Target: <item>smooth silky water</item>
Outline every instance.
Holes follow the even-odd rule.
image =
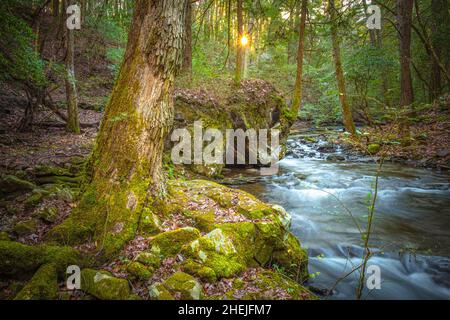
[[[331,289],[337,281],[361,263],[363,254],[363,241],[349,210],[360,226],[365,229],[368,212],[368,194],[372,192],[376,174],[377,165],[362,158],[349,161],[333,162],[324,160],[322,154],[309,145],[296,142],[299,137],[291,137],[288,144],[290,148],[301,152],[304,158],[294,158],[292,154],[281,161],[278,175],[261,178],[255,183],[242,184],[237,187],[253,194],[264,201],[282,205],[292,216],[292,231],[309,251],[309,274],[319,274],[307,283],[311,286],[323,289]],[[450,299],[450,174],[426,169],[412,168],[401,164],[385,163],[380,176],[376,206],[370,243],[371,250],[376,253],[370,259],[368,265],[378,265],[381,270],[381,289],[365,290],[362,299]],[[338,283],[332,294],[324,299],[354,299],[360,273],[357,271]],[[231,175],[242,174],[233,171]],[[334,150],[334,155],[342,153]]]

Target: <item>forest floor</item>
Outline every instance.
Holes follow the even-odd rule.
[[[74,157],[87,157],[91,150],[96,136],[103,113],[95,110],[98,106],[85,104],[79,110],[80,121],[84,126],[80,135],[68,133],[63,122],[49,110],[43,108],[36,112],[33,131],[22,133],[15,130],[24,112],[25,100],[19,96],[0,95],[0,173],[20,170],[24,171],[31,170],[38,165],[50,165],[63,166]],[[449,120],[450,100],[450,94],[439,104],[429,109],[421,115],[421,120],[411,125],[411,138],[408,144],[403,144],[398,134],[398,124],[385,124],[372,127],[366,126],[360,128],[360,137],[355,141],[344,134],[328,136],[335,143],[352,147],[355,151],[375,155],[381,153],[390,160],[414,166],[443,169],[450,169],[450,124]],[[299,121],[294,125],[293,130],[311,128],[311,130],[318,129],[308,122]],[[204,91],[200,91],[204,96],[208,95]],[[192,95],[199,95],[194,90]],[[374,148],[369,151],[369,144]],[[101,97],[95,97],[91,99],[101,99]],[[213,95],[210,100],[215,100]]]
[[[401,137],[398,123],[388,123],[376,126],[365,126],[360,129],[361,136],[355,142],[342,135],[340,141],[341,141],[359,151],[376,156],[384,158],[391,161],[403,163],[410,166],[433,168],[446,170],[450,169],[450,93],[436,100],[432,104],[426,105],[422,105],[420,109],[415,112],[418,114],[410,119],[410,136],[406,138]]]
[[[103,112],[86,109],[80,109],[80,122],[86,124],[92,124],[83,128],[81,134],[77,135],[67,132],[62,122],[49,110],[39,110],[36,114],[33,132],[24,133],[16,132],[15,128],[23,113],[25,101],[19,97],[0,96],[0,115],[0,174],[35,175],[36,168],[43,166],[70,168],[74,162],[81,162],[85,160],[92,149]],[[412,139],[406,147],[399,142],[395,125],[385,125],[377,127],[367,127],[361,128],[361,138],[356,142],[343,133],[337,135],[335,131],[327,137],[332,143],[345,145],[348,153],[354,152],[370,154],[376,157],[381,154],[390,161],[400,162],[406,165],[436,168],[446,170],[450,167],[450,151],[448,141],[450,141],[450,130],[446,115],[448,108],[439,116],[435,108],[422,115],[428,119],[441,119],[441,121],[420,122],[411,127]],[[52,226],[63,220],[69,213],[73,205],[71,196],[52,202],[48,200],[32,210],[25,210],[25,195],[0,208],[1,224],[2,229],[8,228],[19,220],[25,220],[37,212],[42,208],[50,206],[58,207],[59,217],[52,223],[43,223],[39,225],[37,235],[27,236],[19,240],[26,243],[36,243],[40,241],[40,237]],[[312,124],[305,122],[298,122],[294,125],[293,130],[310,128]]]
[[[0,99],[0,174],[5,175],[10,174],[27,179],[31,177],[37,182],[37,186],[0,202],[0,240],[11,239],[27,245],[36,245],[42,243],[45,235],[48,231],[66,219],[77,204],[79,185],[78,175],[82,172],[82,164],[92,149],[102,115],[101,111],[91,110],[98,108],[85,103],[80,111],[80,121],[85,124],[80,135],[75,135],[67,132],[63,124],[51,111],[43,109],[36,112],[33,131],[28,133],[17,133],[15,128],[23,113],[25,102],[20,96],[2,95]],[[395,133],[397,127],[386,125],[375,128],[362,128],[360,138],[357,144],[344,134],[337,134],[334,130],[327,138],[334,143],[346,145],[345,152],[354,152],[380,154],[394,161],[400,161],[409,165],[448,169],[449,153],[448,145],[449,135],[447,116],[448,108],[432,108],[422,116],[431,120],[417,123],[411,127],[412,139],[408,145],[402,145]],[[292,298],[287,290],[275,289],[280,281],[275,274],[261,268],[248,268],[240,276],[215,282],[206,282],[203,289],[207,297],[223,296],[232,291],[234,298],[240,298],[251,292],[281,299]],[[127,276],[126,265],[122,259],[134,259],[137,253],[148,249],[148,238],[138,237],[125,247],[119,260],[110,261],[101,267],[120,279]],[[178,256],[165,258],[150,281],[155,283],[168,277],[176,271],[183,262]],[[46,184],[50,182],[47,168],[63,168],[61,175],[56,171],[56,182],[68,183],[68,187],[46,189]],[[11,297],[17,292],[12,289],[16,282],[0,282],[0,296]],[[144,298],[147,291],[146,281],[133,281],[133,292]],[[272,284],[269,290],[258,289],[259,278]],[[292,130],[311,128],[311,123],[297,122]],[[71,295],[71,299],[90,298],[84,294],[79,292]],[[176,224],[178,216],[171,216],[169,223]],[[309,293],[303,292],[297,298],[310,298]],[[237,290],[233,287],[237,282],[245,287]],[[186,223],[167,231],[192,225]],[[89,250],[89,247],[78,247],[79,250]],[[61,286],[60,293],[66,290]],[[101,100],[93,97],[91,101]],[[373,150],[373,145],[379,146]]]

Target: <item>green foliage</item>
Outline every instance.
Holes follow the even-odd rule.
[[[125,53],[125,48],[120,47],[118,48],[111,48],[107,49],[107,51],[106,55],[108,59],[112,64],[109,66],[111,70],[115,77],[117,77],[119,73],[121,64],[123,60]]]
[[[226,48],[223,44],[213,41],[209,41],[211,42],[201,43],[199,42],[193,51],[192,63],[194,75],[194,78],[201,79],[205,78],[210,79],[218,78],[219,76],[223,75],[224,70],[224,65],[226,58]]]
[[[33,43],[36,39],[32,30],[26,22],[13,13],[13,5],[17,5],[18,1],[3,1],[0,5],[0,82],[18,82],[31,84],[37,86],[42,86],[46,83],[46,79],[44,71],[45,65],[33,47]]]
[[[102,35],[104,40],[119,46],[127,44],[128,34],[127,25],[129,24],[129,20],[126,25],[122,25],[117,21],[112,18],[104,17],[98,18],[94,16],[87,16],[85,24],[89,28],[95,29]]]

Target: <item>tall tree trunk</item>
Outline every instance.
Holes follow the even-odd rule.
[[[66,30],[66,57],[65,61],[66,67],[65,88],[66,88],[67,111],[68,118],[67,125],[67,129],[71,132],[76,134],[80,134],[80,128],[78,112],[78,96],[77,92],[75,72],[74,61],[74,30],[70,30],[69,28],[65,28]],[[66,4],[71,5],[71,0],[67,1],[63,1],[64,5],[64,12],[67,7]]]
[[[302,82],[303,78],[302,74],[303,68],[304,46],[305,32],[306,21],[307,7],[307,0],[302,0],[301,5],[301,15],[299,31],[299,40],[297,54],[297,69],[296,80],[294,90],[292,105],[292,110],[293,114],[297,115],[299,111],[301,106],[302,94]]]
[[[297,6],[301,3],[295,3],[294,7],[293,7],[289,13],[289,18],[287,22],[287,23],[289,27],[289,35],[287,47],[287,60],[288,64],[293,64],[295,63],[296,55],[296,50],[298,41],[296,41],[297,39],[298,34],[299,24],[297,17],[298,13],[299,14]]]
[[[185,42],[183,56],[183,73],[188,74],[190,78],[192,74],[192,5],[190,0],[186,1],[186,13],[184,22],[185,24]]]
[[[413,95],[412,80],[410,66],[411,54],[410,50],[411,40],[411,30],[412,18],[413,0],[397,0],[397,20],[399,32],[400,69],[400,84],[401,96],[400,105],[404,107],[410,106],[413,102]]]
[[[409,143],[407,141],[410,134],[408,115],[408,110],[411,106],[413,102],[413,92],[411,72],[410,68],[411,54],[410,50],[411,40],[411,30],[413,6],[414,0],[397,0],[397,19],[399,34],[400,71],[400,106],[403,107],[404,114],[401,118],[399,127],[400,135],[405,139],[405,143]]]
[[[51,232],[50,237],[60,239],[70,243],[93,235],[99,247],[106,256],[117,252],[128,241],[134,238],[140,221],[146,221],[153,202],[165,196],[165,184],[162,161],[164,141],[172,126],[174,109],[172,96],[174,77],[182,62],[185,2],[178,0],[137,0],[124,60],[104,115],[93,153],[87,166],[87,182],[84,193],[76,211],[72,213],[71,217]]]
[[[331,34],[333,51],[333,55],[335,67],[335,72],[337,81],[337,85],[339,94],[339,99],[341,104],[343,119],[344,124],[346,131],[354,135],[356,134],[355,125],[353,119],[352,113],[349,105],[347,99],[344,76],[342,66],[340,50],[340,41],[338,33],[337,22],[338,16],[336,13],[335,3],[334,0],[329,0],[329,11],[331,23]]]
[[[244,49],[242,45],[241,44],[241,40],[243,36],[243,19],[242,0],[237,0],[237,27],[238,35],[236,45],[236,53],[237,51],[236,60],[236,65],[235,80],[236,84],[240,84],[242,78],[244,62]]]

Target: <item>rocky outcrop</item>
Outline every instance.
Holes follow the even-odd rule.
[[[265,299],[273,298],[288,299],[311,299],[315,297],[301,285],[308,278],[307,255],[297,239],[290,232],[290,216],[282,207],[269,205],[242,191],[228,188],[214,182],[201,180],[185,181],[172,179],[168,183],[168,196],[164,201],[158,202],[145,209],[142,217],[146,216],[153,227],[150,231],[137,227],[140,244],[130,244],[131,249],[125,248],[119,260],[112,259],[99,269],[81,269],[81,290],[90,298],[106,300],[125,299]],[[29,246],[10,241],[0,241],[0,275],[14,278],[28,274],[30,280],[16,296],[17,299],[54,299],[68,293],[60,293],[58,287],[63,280],[65,271],[68,265],[92,266],[93,260],[89,261],[73,248],[47,245]],[[226,282],[225,290],[215,290]],[[132,250],[131,256],[127,251]]]
[[[292,298],[305,299],[314,297],[300,284],[308,278],[307,262],[308,258],[305,250],[301,248],[299,241],[289,232],[290,224],[290,216],[282,207],[269,205],[242,191],[228,188],[213,182],[200,180],[191,181],[169,181],[169,198],[154,209],[160,229],[168,226],[169,219],[176,217],[176,228],[161,233],[150,239],[146,252],[138,255],[135,260],[152,267],[159,266],[162,260],[177,257],[178,261],[172,268],[200,281],[204,288],[226,279],[237,279],[254,267],[262,270],[259,277],[262,289],[264,281],[272,284],[266,289],[277,287],[277,283],[293,294],[286,295]],[[159,280],[150,287],[150,295],[155,299],[174,299],[174,288],[167,284],[167,280]],[[275,274],[273,268],[283,270],[289,281]],[[184,292],[180,298],[195,298],[185,296],[189,293]],[[221,298],[229,298],[228,293]]]
[[[244,80],[238,89],[224,85],[227,89],[220,93],[208,92],[201,90],[177,89],[175,93],[175,116],[174,129],[186,128],[193,134],[193,125],[195,121],[202,121],[204,130],[211,128],[220,130],[225,140],[226,134],[226,129],[242,130],[253,129],[258,133],[259,129],[280,129],[280,141],[282,145],[280,158],[284,155],[284,145],[289,129],[289,120],[291,116],[285,104],[284,99],[271,83],[261,80]],[[208,177],[219,176],[224,166],[223,164],[193,164],[188,167],[193,171]],[[168,142],[166,146],[167,151],[174,145]],[[250,152],[248,143],[246,149],[246,156]],[[261,166],[260,159],[257,164],[252,166]]]

